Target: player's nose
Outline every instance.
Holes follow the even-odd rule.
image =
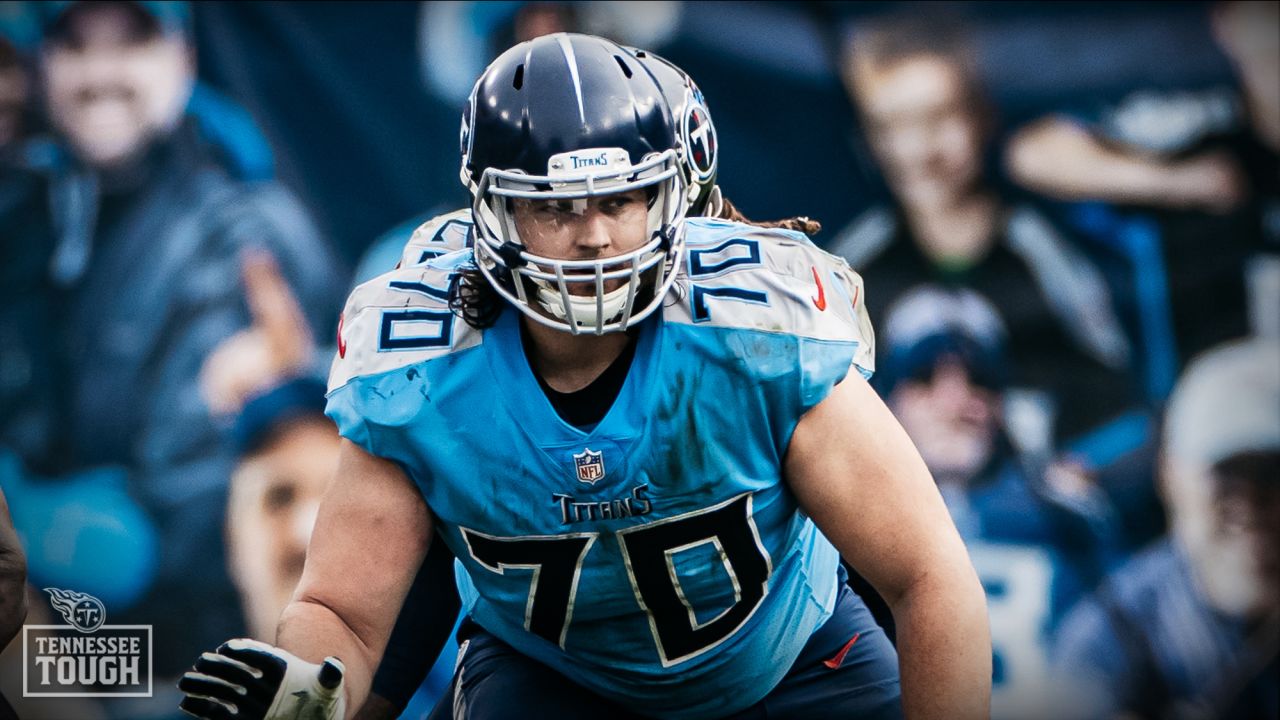
[[[576,237],[576,243],[580,249],[590,256],[597,256],[607,254],[607,250],[614,244],[613,235],[615,230],[613,221],[605,215],[593,209],[587,212],[582,221]]]

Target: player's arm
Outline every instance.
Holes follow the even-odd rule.
[[[454,578],[454,555],[443,542],[433,542],[405,599],[372,683],[371,693],[355,720],[393,720],[401,715],[416,691],[423,683],[450,637],[460,608],[460,601]]]
[[[292,602],[283,612],[276,643],[300,657],[316,663],[330,654],[341,658],[345,664],[349,707],[357,708],[363,702],[405,596],[426,553],[432,533],[431,515],[420,493],[396,464],[371,455],[344,439],[339,464],[338,477],[321,506],[309,547],[305,568]]]
[[[283,613],[275,646],[238,639],[222,645],[216,653],[204,653],[178,685],[188,695],[180,707],[191,714],[212,720],[242,720],[304,717],[326,720],[350,716],[363,704],[404,598],[428,548],[432,530],[431,515],[421,495],[401,469],[392,462],[371,455],[344,438],[336,478],[322,502],[309,546],[305,568],[294,597]]]
[[[909,438],[883,402],[857,372],[851,372],[826,399],[803,416],[794,433],[785,460],[786,477],[801,506],[843,555],[884,597],[893,614],[897,630],[903,703],[906,718],[986,718],[989,714],[991,675],[991,647],[984,594],[965,548],[930,475]]]

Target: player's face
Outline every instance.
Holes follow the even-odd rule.
[[[518,233],[527,250],[532,254],[556,260],[594,260],[617,256],[640,248],[648,241],[647,232],[648,204],[646,191],[638,189],[627,192],[578,200],[513,200],[512,211]],[[569,292],[576,295],[592,295],[596,291],[592,283],[570,283]],[[606,292],[619,288],[625,280],[612,280],[605,283]]]
[[[42,60],[50,119],[82,159],[92,165],[107,168],[134,157],[150,139],[175,122],[189,93],[192,71],[185,42],[180,38],[158,32],[138,13],[142,12],[123,3],[81,4],[67,12],[66,31],[48,41]]]
[[[1238,455],[1211,469],[1198,468],[1169,458],[1165,464],[1164,492],[1170,510],[1173,532],[1192,563],[1201,586],[1211,604],[1220,611],[1235,617],[1257,617],[1280,609],[1280,528],[1274,520],[1280,516],[1280,452]]]
[[[261,451],[241,464],[233,477],[228,522],[228,537],[231,550],[231,569],[240,589],[246,612],[255,632],[273,633],[275,624],[293,592],[301,575],[306,551],[320,502],[337,465],[340,439],[332,425],[320,420],[303,420],[288,425]]]
[[[972,190],[980,175],[982,152],[981,125],[977,107],[967,91],[960,69],[941,58],[923,55],[878,68],[860,67],[855,72],[855,87],[870,144],[894,192],[909,206],[933,207],[954,202]]]
[[[917,447],[930,470],[939,482],[965,482],[981,470],[993,452],[998,425],[998,397],[995,392],[981,387],[972,382],[966,369],[958,362],[945,360],[936,366],[930,379],[904,381],[890,394],[889,405]]]

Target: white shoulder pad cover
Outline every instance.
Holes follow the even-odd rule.
[[[375,375],[477,345],[482,336],[450,311],[447,300],[450,283],[458,265],[470,259],[470,252],[456,252],[426,265],[398,268],[358,286],[351,294],[339,322],[338,347],[330,372],[329,391],[337,390],[355,377]]]
[[[874,336],[865,305],[865,295],[861,277],[843,259],[823,251],[801,233],[700,218],[687,222],[687,256],[678,283],[683,294],[681,301],[665,308],[667,320],[700,325],[786,333],[819,340],[859,342],[858,363],[869,368],[874,350]]]
[[[415,229],[403,250],[399,266],[407,268],[424,264],[434,258],[452,251],[470,246],[473,226],[471,211],[464,208],[432,218]]]

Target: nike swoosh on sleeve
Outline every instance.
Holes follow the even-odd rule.
[[[811,267],[813,277],[818,289],[818,296],[815,298],[811,297],[811,300],[816,308],[821,311],[825,311],[827,304],[825,297],[825,291],[816,267]]]

